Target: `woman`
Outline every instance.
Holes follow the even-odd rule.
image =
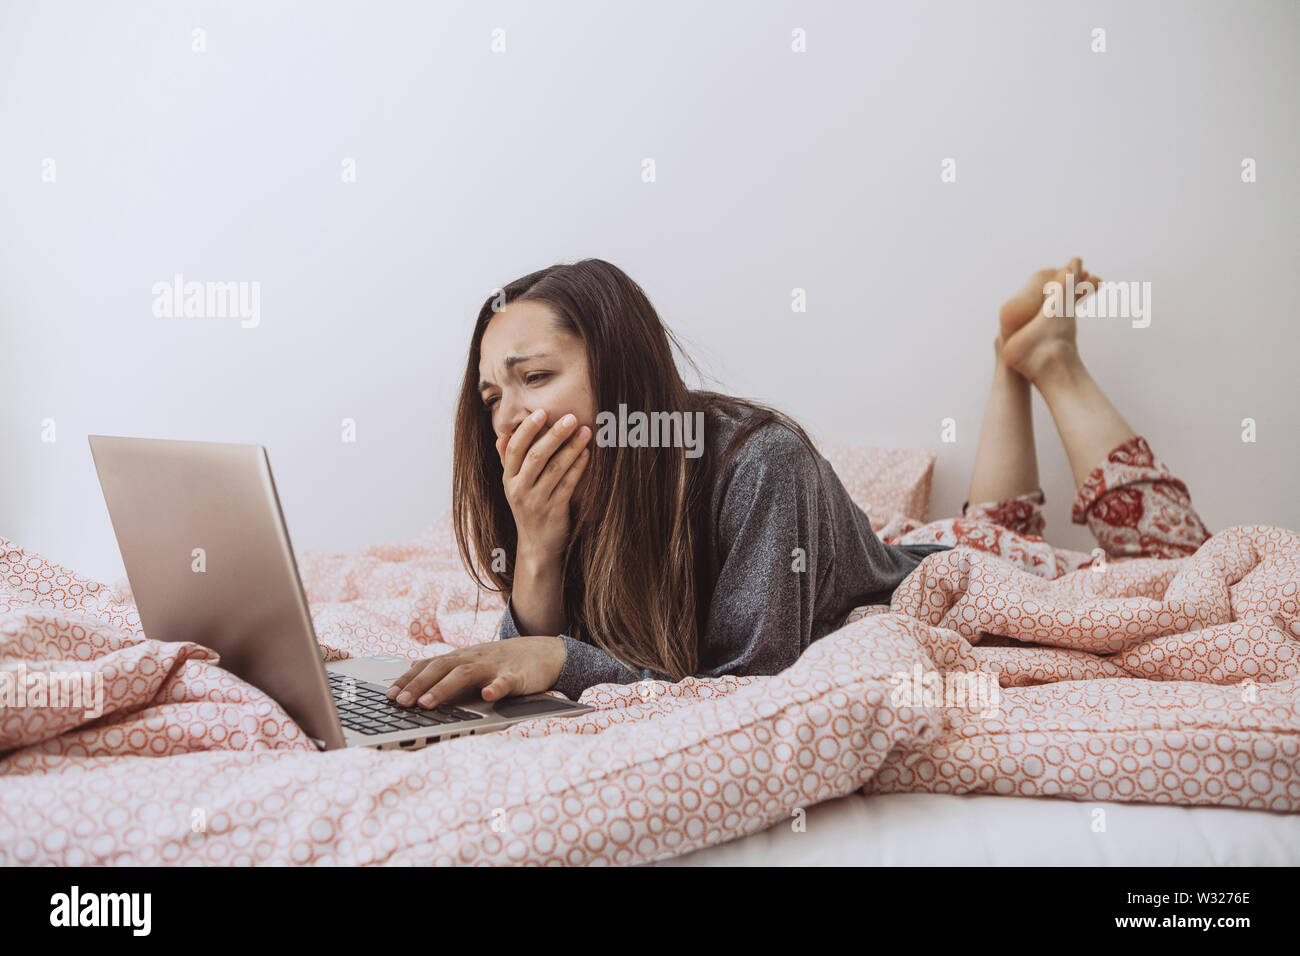
[[[688,390],[674,363],[671,344],[681,349],[640,288],[619,269],[599,259],[554,266],[516,280],[482,306],[474,331],[456,419],[453,489],[454,524],[461,557],[479,585],[509,595],[498,639],[416,662],[388,691],[399,704],[432,707],[477,687],[486,701],[555,688],[574,699],[595,683],[780,672],[860,605],[888,603],[894,590],[926,555],[961,543],[1002,554],[1049,578],[1093,559],[1046,547],[1031,422],[1030,385],[1038,386],[1053,414],[1079,485],[1073,520],[1087,521],[1110,556],[1183,556],[1208,537],[1182,484],[1155,459],[1094,383],[1077,355],[1073,315],[1053,315],[1046,284],[1073,275],[1080,300],[1096,283],[1076,258],[1062,270],[1042,270],[1001,310],[994,380],[963,517],[922,525],[912,521],[881,540],[801,427],[773,408],[712,392]],[[648,431],[611,426],[615,408],[644,412],[653,423]],[[1057,556],[1053,562],[1035,559],[1035,545]],[[693,422],[703,426],[691,448]]]

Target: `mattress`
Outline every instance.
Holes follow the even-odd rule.
[[[658,866],[1206,866],[1300,866],[1300,815],[1243,809],[975,795],[908,793],[864,795],[856,793],[810,807],[799,832],[791,820],[739,839],[645,865]]]

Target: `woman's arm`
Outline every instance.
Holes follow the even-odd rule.
[[[834,551],[833,521],[826,506],[818,464],[794,434],[783,427],[762,428],[747,441],[720,487],[725,487],[716,527],[707,530],[714,538],[709,547],[723,560],[710,603],[706,633],[702,636],[698,676],[774,674],[793,663],[820,629],[816,614],[819,590],[825,584]],[[556,688],[575,700],[587,687],[606,682],[629,684],[644,679],[673,680],[664,674],[627,665],[600,649],[555,631],[565,641],[566,661]],[[508,602],[499,634],[502,640],[520,635],[514,600]]]
[[[572,700],[578,700],[585,689],[602,683],[632,684],[642,680],[673,680],[668,675],[648,669],[629,666],[601,649],[559,632],[555,635],[562,640],[565,650],[564,663],[553,686]],[[514,597],[508,602],[498,634],[500,641],[521,636],[514,612]]]
[[[559,562],[553,559],[535,558],[526,553],[525,549],[521,544],[516,562],[511,602],[514,608],[515,622],[523,634],[560,634],[565,626],[562,597],[562,576]]]
[[[794,663],[813,642],[837,629],[853,608],[868,603],[887,603],[896,587],[932,550],[885,545],[873,531],[867,515],[853,500],[824,456],[814,455],[792,431],[778,424],[759,428],[736,455],[734,468],[726,479],[716,529],[716,548],[721,564],[710,603],[700,662],[703,675],[774,675]]]
[[[515,521],[517,542],[512,592],[520,623],[528,634],[557,634],[564,628],[561,558],[571,527],[570,500],[590,456],[586,446],[592,432],[586,425],[574,432],[576,417],[569,413],[544,432],[546,411],[538,409],[513,432],[498,436],[496,446],[502,462],[504,491]]]
[[[817,626],[820,595],[835,554],[836,530],[829,518],[817,464],[797,436],[781,425],[767,426],[755,432],[733,459],[714,530],[715,550],[721,562],[711,598],[699,664],[707,676],[776,674],[794,662],[808,645]]]

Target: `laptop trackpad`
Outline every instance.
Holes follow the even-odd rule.
[[[574,705],[570,702],[548,697],[526,699],[507,697],[493,703],[493,709],[499,715],[506,718],[514,718],[532,716],[553,712],[572,709]]]

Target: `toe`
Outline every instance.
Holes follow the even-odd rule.
[[[1033,294],[1041,295],[1043,291],[1043,287],[1047,282],[1052,281],[1059,271],[1059,269],[1054,267],[1050,267],[1039,270],[1033,274],[1027,287],[1027,291],[1032,291]]]

